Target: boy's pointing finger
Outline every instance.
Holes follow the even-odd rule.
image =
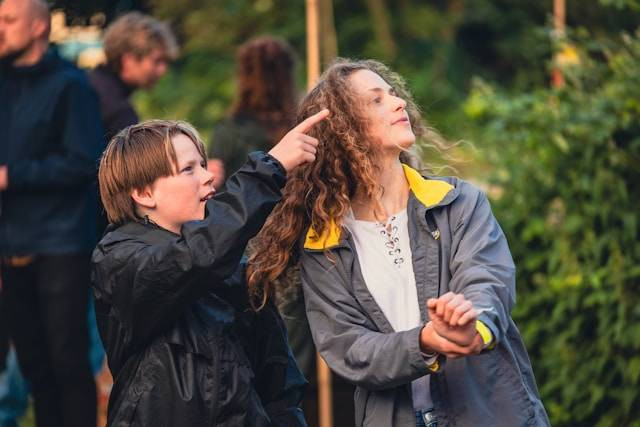
[[[309,131],[314,125],[328,117],[330,113],[328,109],[324,109],[319,112],[307,118],[291,130],[295,132],[305,133]]]

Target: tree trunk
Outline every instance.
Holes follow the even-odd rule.
[[[338,55],[338,47],[336,31],[334,21],[333,0],[319,0],[320,23],[320,27],[321,64],[324,68]]]
[[[385,59],[390,60],[394,58],[396,54],[396,45],[392,34],[390,22],[390,17],[385,0],[366,0],[366,4],[373,22],[373,30],[376,38],[381,46]]]

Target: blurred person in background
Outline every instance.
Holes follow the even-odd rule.
[[[151,89],[167,71],[169,63],[178,56],[178,49],[175,37],[168,26],[150,16],[135,12],[130,12],[116,19],[105,31],[103,43],[107,63],[97,67],[89,73],[90,82],[98,94],[103,125],[106,132],[106,143],[122,129],[139,121],[138,116],[130,101],[130,96],[136,89]]]
[[[49,47],[50,16],[47,4],[39,0],[4,0],[0,5],[0,100],[0,185],[0,249],[3,313],[20,367],[31,386],[37,426],[90,426],[96,423],[96,390],[88,358],[87,303],[89,280],[89,255],[96,241],[95,230],[96,194],[92,191],[96,176],[96,165],[102,143],[103,133],[96,96],[84,74],[74,66],[60,58],[54,49]]]
[[[247,156],[250,152],[259,150],[268,151],[292,127],[297,103],[297,96],[294,76],[296,59],[293,49],[283,40],[268,36],[263,36],[249,41],[239,47],[236,56],[236,79],[237,83],[235,100],[228,117],[216,124],[208,151],[209,169],[214,175],[214,186],[219,189],[222,185],[226,175],[230,175],[246,162]]]

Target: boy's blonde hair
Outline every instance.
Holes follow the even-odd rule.
[[[206,158],[204,145],[198,133],[190,124],[180,121],[158,120],[150,120],[125,128],[113,137],[101,157],[98,176],[101,199],[110,223],[118,224],[138,220],[135,203],[130,194],[135,189],[142,189],[154,183],[158,178],[172,175],[177,172],[178,167],[176,154],[171,139],[175,134],[183,134],[191,139],[206,163]]]

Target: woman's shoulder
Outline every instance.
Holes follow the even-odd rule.
[[[447,210],[449,220],[457,224],[464,222],[469,218],[477,214],[484,214],[489,213],[491,209],[484,185],[480,183],[467,180],[453,176],[424,176],[426,180],[440,181],[450,185],[452,189],[437,207],[441,207]]]
[[[484,189],[485,185],[467,180],[454,176],[430,176],[428,175],[423,178],[430,180],[443,181],[450,185],[455,189],[456,197],[453,203],[467,203],[470,201],[477,201],[478,198],[486,197],[486,192]]]
[[[479,183],[474,183],[474,181],[468,180],[455,176],[441,176],[435,175],[423,174],[423,177],[427,180],[443,181],[449,184],[460,191],[458,192],[469,194],[475,193],[482,192],[483,185]]]

